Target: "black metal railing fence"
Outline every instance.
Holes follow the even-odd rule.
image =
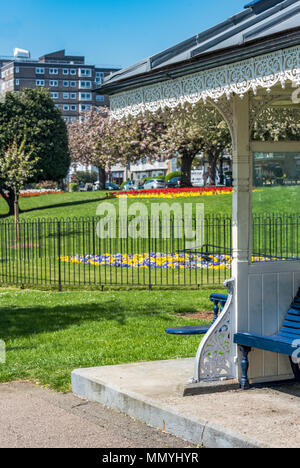
[[[0,281],[5,284],[55,286],[60,289],[65,286],[89,286],[97,288],[106,286],[177,287],[199,287],[205,285],[220,285],[231,276],[232,250],[232,218],[226,215],[206,215],[200,227],[195,218],[178,220],[172,217],[167,221],[161,218],[151,219],[139,219],[139,227],[136,220],[130,218],[113,220],[107,220],[105,227],[106,235],[100,235],[99,217],[56,219],[39,219],[21,220],[17,229],[14,221],[5,221],[0,223]],[[283,259],[300,259],[300,243],[299,239],[300,215],[259,214],[253,216],[253,261],[273,261]],[[196,233],[200,228],[202,233],[200,237],[201,241],[188,238],[187,234]]]

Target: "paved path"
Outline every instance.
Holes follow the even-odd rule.
[[[101,448],[177,448],[192,447],[187,442],[152,428],[123,414],[110,410],[99,404],[80,399],[71,394],[61,394],[23,382],[16,382],[5,384],[0,384],[0,447],[34,448],[39,447],[75,447],[86,448],[90,447]]]

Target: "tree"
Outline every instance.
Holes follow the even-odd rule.
[[[300,141],[300,109],[293,108],[295,109],[279,107],[267,107],[259,114],[254,124],[252,135],[253,140],[266,141]]]
[[[119,121],[110,119],[109,109],[105,108],[98,108],[90,111],[84,114],[83,119],[68,125],[70,154],[73,162],[85,165],[92,165],[98,168],[99,172],[99,176],[100,188],[105,189],[106,172],[111,165],[118,163],[126,166],[131,162],[135,162],[144,157],[159,158],[160,143],[159,138],[160,130],[162,122],[153,118],[150,114],[136,119],[130,118]]]
[[[77,183],[85,185],[85,184],[90,183],[94,184],[98,179],[98,173],[95,171],[77,171],[73,174],[72,175],[72,182],[77,182]]]
[[[37,172],[37,166],[39,159],[38,157],[32,158],[33,149],[27,152],[25,149],[26,139],[25,137],[19,147],[15,138],[14,143],[1,155],[0,162],[0,178],[5,180],[6,186],[14,193],[14,206],[15,220],[17,228],[17,236],[19,240],[19,217],[18,200],[21,189],[25,186],[26,182]]]
[[[33,160],[38,157],[36,172],[27,182],[34,182],[48,180],[59,181],[66,177],[69,169],[70,161],[68,149],[68,142],[66,126],[60,112],[55,106],[49,92],[43,88],[38,88],[34,89],[22,89],[21,91],[12,93],[6,93],[4,102],[0,102],[0,155],[2,155],[11,147],[15,141],[19,148],[26,134],[26,141],[24,145],[24,150],[25,154],[32,150],[31,156]],[[9,214],[13,214],[14,210],[14,194],[10,187],[7,185],[5,175],[0,179],[0,193],[9,205]]]
[[[181,161],[181,180],[183,186],[191,186],[191,170],[194,159],[201,152],[205,153],[208,158],[210,169],[210,177],[213,182],[216,176],[216,168],[217,162],[221,154],[226,150],[230,150],[231,144],[231,137],[227,125],[220,114],[213,107],[209,108],[201,105],[194,106],[187,104],[182,107],[178,107],[172,110],[168,109],[158,115],[158,119],[163,119],[165,123],[165,130],[161,137],[161,150],[165,158],[171,158],[177,153]]]
[[[97,108],[85,113],[81,119],[68,125],[69,145],[71,158],[74,163],[79,163],[83,165],[92,165],[98,168],[100,189],[105,189],[106,173],[107,165],[113,163],[114,159],[108,144],[110,140],[113,129],[109,124],[109,111],[105,108]]]

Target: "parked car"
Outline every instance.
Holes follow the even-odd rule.
[[[144,184],[143,180],[137,180],[134,186],[135,191],[136,190],[143,190],[144,188]]]
[[[225,174],[225,186],[230,187],[232,187],[233,183],[232,171],[226,171]]]
[[[132,181],[128,181],[122,188],[123,191],[135,190],[135,182],[131,180]]]
[[[181,184],[181,178],[179,177],[174,177],[170,179],[166,184],[166,188],[179,188]]]
[[[112,182],[107,181],[105,184],[105,190],[116,191],[116,190],[120,190],[120,187],[116,184]],[[100,190],[100,185],[99,181],[96,181],[93,186],[93,189],[96,190]]]
[[[92,183],[88,183],[84,184],[80,184],[79,187],[79,191],[82,192],[89,191],[93,191],[94,189],[94,187]]]
[[[158,179],[152,178],[154,179],[147,180],[144,184],[144,188],[145,190],[156,189],[165,188],[166,184],[165,184],[164,180],[160,179]]]
[[[106,182],[105,187],[106,190],[115,191],[120,190],[120,187],[116,184],[112,182]]]

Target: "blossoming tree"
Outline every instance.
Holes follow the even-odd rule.
[[[209,162],[210,179],[214,182],[216,175],[216,168],[219,157],[226,150],[230,151],[231,145],[231,137],[227,125],[220,114],[212,107],[210,108],[198,105],[194,107],[187,104],[182,107],[178,107],[174,109],[167,109],[154,118],[164,122],[164,131],[161,136],[160,142],[161,146],[161,151],[165,158],[170,158],[177,154],[181,162],[181,185],[186,187],[191,186],[191,171],[193,162],[196,156],[201,152],[205,153]]]
[[[25,137],[20,145],[18,145],[16,139],[15,139],[11,146],[7,148],[1,156],[0,161],[0,180],[4,179],[6,185],[14,194],[14,212],[17,229],[17,236],[19,240],[19,211],[18,200],[20,192],[27,182],[30,179],[38,172],[37,167],[39,157],[32,157],[33,149],[26,151],[25,147],[26,143],[26,139]]]
[[[69,141],[69,146],[71,157],[74,163],[78,162],[84,165],[92,165],[98,168],[99,174],[100,189],[105,189],[106,173],[109,167],[117,163],[127,165],[131,162],[135,162],[143,157],[147,156],[154,160],[159,158],[160,145],[159,136],[162,122],[154,119],[149,115],[135,119],[124,119],[120,121],[110,119],[109,110],[106,108],[98,108],[85,113],[82,119],[68,125]]]

